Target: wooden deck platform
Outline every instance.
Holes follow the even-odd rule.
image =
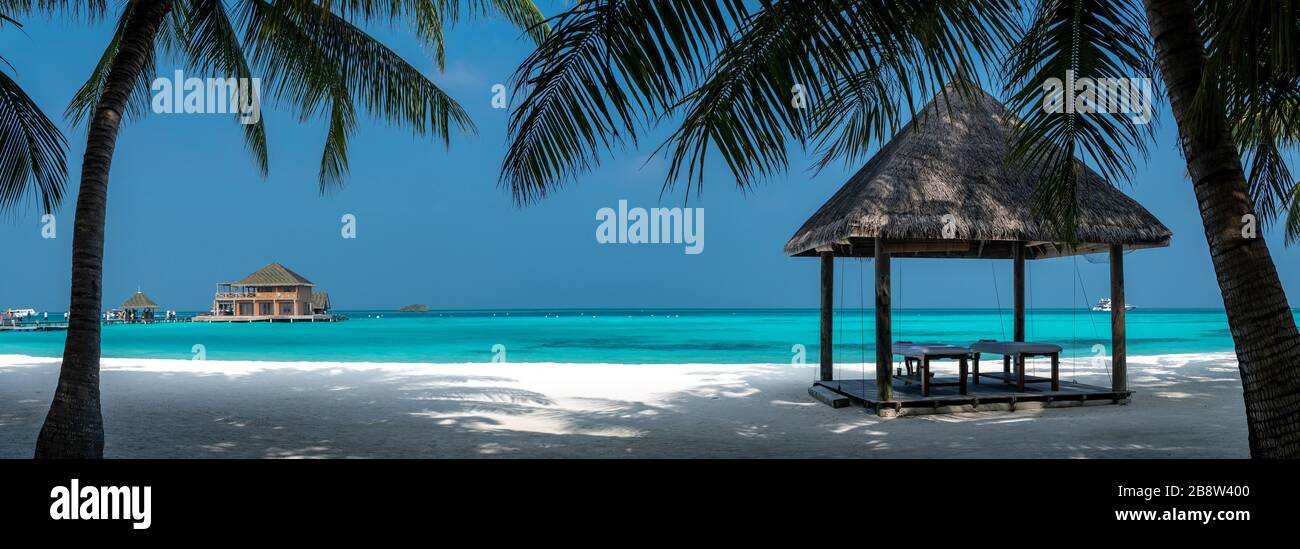
[[[201,315],[195,316],[190,320],[194,322],[223,323],[282,322],[333,322],[347,320],[346,316],[331,314],[316,314],[312,315],[281,315],[259,316],[217,315]]]
[[[969,383],[968,395],[961,395],[955,386],[937,386],[933,384],[930,396],[922,396],[919,383],[901,379],[893,380],[893,401],[877,401],[877,382],[873,379],[850,379],[815,382],[811,390],[821,387],[848,398],[854,404],[861,405],[884,417],[917,414],[954,413],[997,410],[1008,411],[1040,408],[1129,403],[1133,391],[1114,391],[1109,388],[1061,380],[1059,391],[1052,391],[1047,384],[1027,385],[1023,392],[1017,392],[1014,386],[985,376],[979,384]],[[934,377],[932,381],[940,383],[950,382],[955,384],[956,378]],[[1027,376],[1026,380],[1045,379]]]

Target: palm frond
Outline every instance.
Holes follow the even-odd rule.
[[[550,33],[550,28],[545,17],[531,0],[467,0],[468,13],[472,16],[499,16],[521,30],[533,41],[538,44],[542,43]],[[454,4],[456,0],[447,0]]]
[[[1193,130],[1205,134],[1218,131],[1226,113],[1229,130],[1246,163],[1248,182],[1255,208],[1263,223],[1270,224],[1286,212],[1285,231],[1288,245],[1300,239],[1300,222],[1297,185],[1286,162],[1287,153],[1300,148],[1300,3],[1292,0],[1249,0],[1222,2],[1205,0],[1198,4],[1198,18],[1206,43],[1206,70],[1192,110]]]
[[[879,101],[893,91],[905,92],[900,102],[915,110],[914,86],[933,91],[975,57],[985,58],[1008,39],[1013,0],[914,2],[782,0],[763,1],[751,10],[745,2],[623,2],[609,0],[580,3],[552,20],[553,33],[521,66],[513,81],[527,91],[511,117],[511,140],[501,177],[519,203],[533,202],[597,164],[606,150],[636,143],[639,127],[681,114],[683,122],[661,147],[671,158],[665,189],[684,178],[699,192],[703,182],[703,167],[711,150],[719,152],[742,188],[787,167],[789,140],[802,144],[815,136],[829,158],[865,148],[863,126],[883,135],[883,128],[896,126],[901,108]],[[809,109],[795,109],[791,101],[798,85]],[[835,114],[857,112],[860,119],[845,126]]]
[[[1066,239],[1074,239],[1078,210],[1076,157],[1089,161],[1109,181],[1126,181],[1136,166],[1129,149],[1147,157],[1147,143],[1154,138],[1154,124],[1137,124],[1132,114],[1084,113],[1065,108],[1049,113],[1046,83],[1052,78],[1064,88],[1071,88],[1074,82],[1066,75],[1103,82],[1113,78],[1144,79],[1152,85],[1151,98],[1161,97],[1155,88],[1153,47],[1146,29],[1144,13],[1134,3],[1105,0],[1041,0],[1013,50],[1004,74],[1009,95],[1008,106],[1024,121],[1014,133],[1011,151],[1012,161],[1040,177],[1035,196],[1035,210]],[[1055,100],[1073,106],[1074,89],[1061,89]]]
[[[65,140],[55,124],[49,120],[35,103],[10,76],[0,70],[0,211],[6,211],[17,206],[30,193],[34,193],[46,213],[52,212],[62,202],[66,181]]]
[[[75,126],[80,126],[88,122],[93,115],[102,93],[131,13],[132,5],[128,4],[120,15],[113,35],[87,81],[76,91],[63,115]],[[127,120],[138,120],[149,111],[151,96],[150,88],[151,76],[156,73],[155,55],[151,51],[128,99],[127,104],[127,112],[123,114]]]
[[[435,63],[441,71],[445,64],[445,28],[466,17],[489,16],[498,16],[520,29],[534,41],[539,43],[550,32],[544,17],[531,0],[288,0],[298,3],[300,9],[314,7],[326,12],[333,13],[350,22],[380,22],[411,26],[426,46],[432,49]]]
[[[242,81],[250,81],[253,76],[238,35],[222,0],[192,0],[185,18],[183,46],[183,53],[194,69],[213,71],[217,74],[229,75]],[[264,178],[268,173],[269,165],[264,119],[259,116],[254,123],[241,123],[246,146]],[[239,120],[242,115],[236,113],[235,119]]]
[[[976,59],[992,59],[1009,41],[1013,3],[998,1],[889,2],[885,1],[830,2],[802,0],[783,0],[770,3],[745,23],[708,72],[711,76],[686,98],[685,120],[666,145],[672,157],[668,183],[682,174],[701,189],[705,157],[711,148],[717,148],[742,189],[787,168],[788,138],[804,145],[813,138],[820,150],[819,168],[836,159],[856,161],[874,140],[882,139],[897,129],[905,111],[914,113],[919,101],[927,100]],[[791,101],[797,85],[806,102],[800,109]]]
[[[1297,181],[1291,185],[1291,191],[1286,197],[1285,203],[1287,210],[1287,216],[1284,223],[1284,229],[1286,236],[1286,244],[1290,245],[1295,243],[1297,239],[1296,235],[1300,234],[1300,181]]]
[[[744,22],[733,41],[720,51],[706,79],[683,99],[684,121],[660,149],[669,149],[670,161],[667,186],[683,174],[699,190],[702,186],[704,164],[711,145],[716,147],[742,188],[748,187],[753,180],[784,168],[788,160],[785,137],[791,134],[802,136],[808,113],[806,106],[820,104],[824,66],[845,63],[845,58],[855,53],[848,48],[834,48],[829,59],[817,59],[814,42],[823,41],[834,31],[825,28],[837,19],[829,7],[817,2],[779,1],[754,14]],[[802,95],[803,107],[795,108],[796,94]]]
[[[0,11],[10,16],[20,17],[34,14],[67,17],[93,22],[100,20],[107,16],[110,6],[109,0],[0,0]]]
[[[340,184],[347,168],[346,143],[355,126],[355,106],[390,123],[406,126],[419,136],[432,134],[448,144],[452,129],[472,133],[476,129],[467,114],[454,100],[398,55],[342,17],[312,3],[251,1],[245,4],[238,19],[251,63],[263,80],[263,91],[285,104],[302,120],[323,114],[330,119],[320,177],[323,190]]]
[[[524,94],[511,114],[508,150],[502,167],[501,182],[510,189],[516,202],[524,205],[540,198],[599,163],[602,150],[637,142],[637,129],[670,109],[701,74],[712,55],[728,41],[732,28],[747,15],[743,0],[722,0],[718,2],[683,2],[675,0],[594,0],[581,2],[550,20],[552,31],[519,68],[511,81],[515,90]]]

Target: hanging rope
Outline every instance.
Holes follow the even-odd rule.
[[[1071,382],[1077,382],[1075,367],[1078,357],[1077,334],[1078,288],[1072,280],[1071,284],[1072,290],[1071,312],[1072,330],[1071,350],[1072,354],[1071,361]],[[1072,263],[1075,276],[1078,277],[1079,272],[1077,261],[1077,255],[1071,255]]]
[[[1027,315],[1029,319],[1028,334],[1027,341],[1035,341],[1037,314],[1034,304],[1034,279],[1031,274],[1031,262],[1026,261],[1027,304]],[[1044,359],[1043,357],[1034,357],[1029,360],[1029,368],[1032,375],[1037,375],[1037,369]]]
[[[839,290],[839,306],[836,311],[837,325],[837,333],[835,337],[835,342],[842,342],[844,327],[843,311],[844,303],[844,288],[847,284],[841,283]],[[832,359],[833,367],[836,379],[843,379],[838,368],[839,361],[835,359],[835,345],[832,341]],[[834,265],[835,260],[833,260],[833,269]]]
[[[1085,308],[1090,301],[1091,301],[1081,276],[1080,272],[1076,270],[1077,281],[1085,299]],[[1094,336],[1097,340],[1101,340],[1095,321],[1094,315],[1091,315],[1092,311],[1089,309],[1088,317],[1093,328]],[[1104,365],[1109,381],[1112,375],[1110,365],[1108,362],[1104,362]]]
[[[1034,340],[1036,316],[1034,306],[1034,298],[1032,268],[1031,262],[1025,261],[1025,280],[1027,293],[1026,302],[1026,314],[1028,321],[1028,335],[1027,340]]]
[[[865,399],[866,361],[866,346],[865,323],[865,270],[866,262],[865,258],[859,258],[859,266],[860,270],[859,285],[860,302],[859,307],[860,344],[861,364],[861,374],[864,381],[864,397]]]
[[[1007,339],[1003,315],[1003,307],[1000,301],[1000,291],[994,262],[989,261],[993,282],[995,289],[995,295],[997,302],[998,317],[1002,339],[1004,341]]]
[[[892,341],[904,341],[903,330],[901,329],[902,323],[902,313],[904,298],[904,279],[903,264],[900,260],[898,263],[898,288],[899,286],[898,298],[899,310],[897,314],[891,314],[894,318],[895,327],[891,341],[885,343],[892,346]],[[893,356],[891,351],[891,368],[897,368],[900,366],[893,361]],[[906,359],[904,358],[904,364]]]

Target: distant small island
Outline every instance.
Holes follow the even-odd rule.
[[[404,306],[399,309],[400,312],[428,312],[428,306],[424,304],[409,304]]]

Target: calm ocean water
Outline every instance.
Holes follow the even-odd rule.
[[[335,323],[255,324],[211,324],[195,323],[106,326],[103,333],[103,356],[111,357],[189,359],[200,344],[209,360],[452,362],[490,362],[495,344],[504,346],[507,362],[718,363],[790,363],[795,345],[803,345],[808,363],[817,361],[819,328],[816,309],[734,310],[607,309],[603,310],[555,310],[449,311],[421,313],[346,311],[351,320]],[[1137,309],[1128,314],[1128,342],[1130,355],[1231,351],[1233,346],[1223,310]],[[936,341],[966,344],[982,338],[1011,339],[1011,319],[1009,310],[980,310],[896,309],[893,334],[897,340]],[[1027,322],[1028,340],[1055,343],[1066,347],[1065,357],[1088,357],[1097,343],[1109,346],[1109,313],[1059,309],[1030,311]],[[835,353],[837,362],[873,361],[873,311],[853,309],[837,312]],[[0,331],[0,354],[61,355],[63,332],[16,333]]]

